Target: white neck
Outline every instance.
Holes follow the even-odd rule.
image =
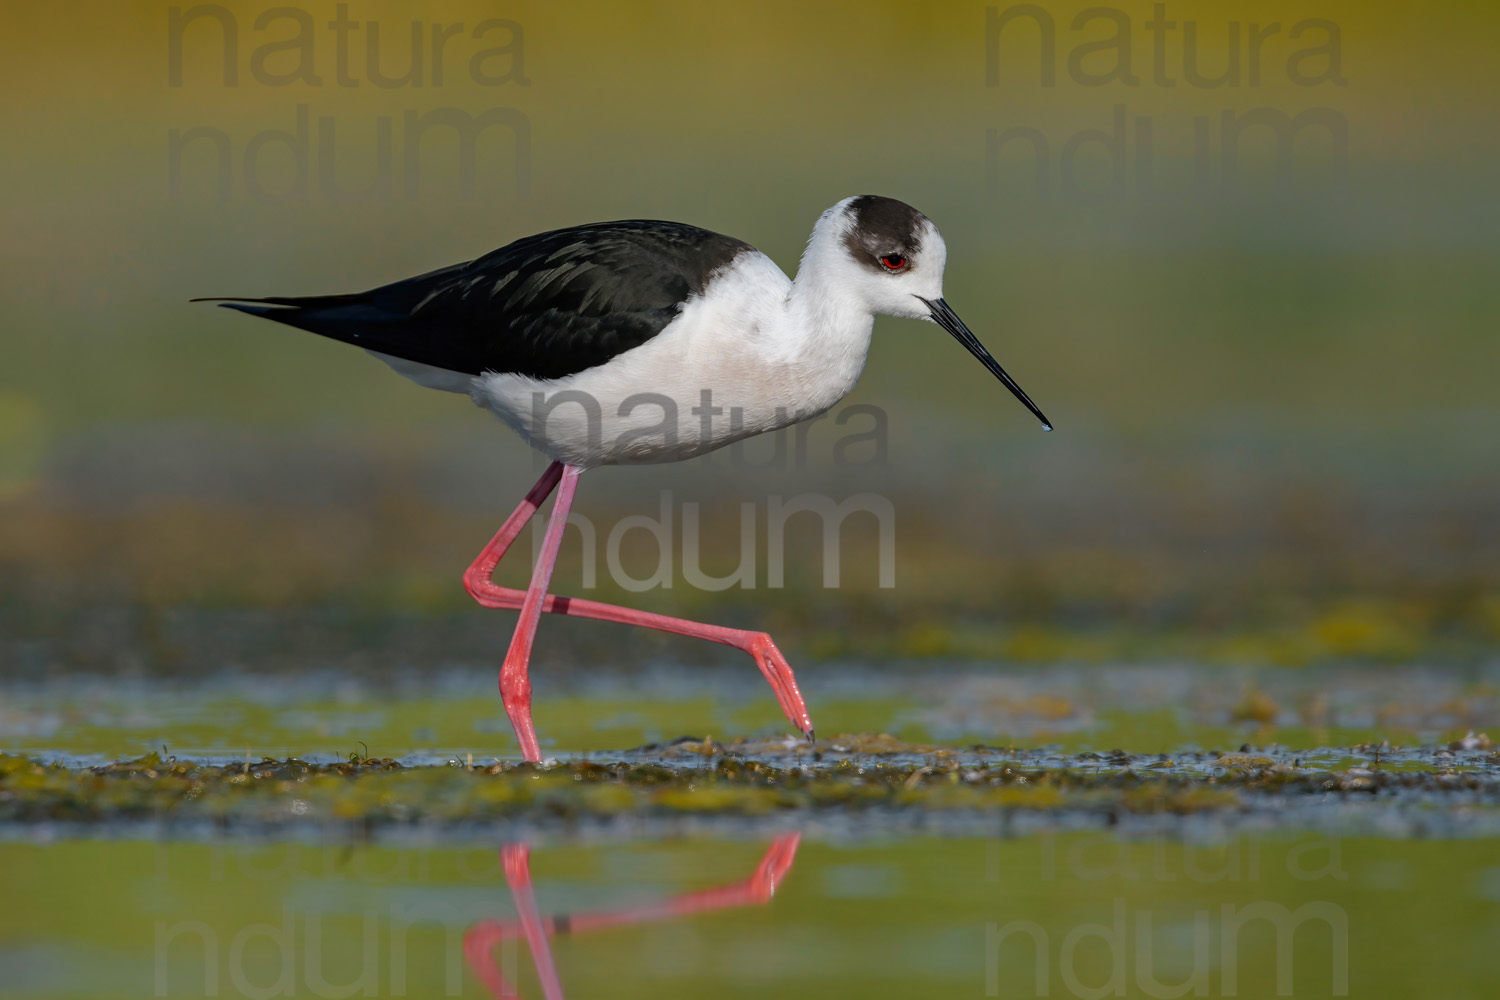
[[[809,388],[816,387],[807,401],[807,414],[825,411],[852,389],[865,365],[873,329],[874,313],[853,287],[840,273],[851,265],[841,244],[843,233],[842,214],[837,205],[818,221],[787,297],[782,341],[790,364],[809,373]]]

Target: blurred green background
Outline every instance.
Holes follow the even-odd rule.
[[[634,595],[601,568],[595,596],[771,629],[794,659],[959,657],[1020,663],[1133,659],[1270,664],[1483,662],[1500,636],[1500,442],[1496,164],[1500,146],[1492,5],[1377,2],[1126,4],[1084,17],[1085,4],[1045,4],[1042,15],[983,5],[450,3],[425,5],[92,3],[9,7],[0,68],[6,131],[0,236],[0,670],[31,677],[59,670],[210,673],[226,658],[242,666],[394,663],[387,623],[397,619],[426,637],[401,658],[498,658],[511,622],[471,606],[458,576],[540,468],[521,443],[461,398],[419,389],[348,347],[186,301],[196,295],[314,294],[367,287],[478,255],[524,234],[592,220],[637,217],[682,220],[750,240],[791,272],[816,215],[847,194],[877,192],[914,203],[941,227],[951,252],[945,295],[1058,425],[1050,436],[935,327],[883,318],[855,402],[883,408],[884,464],[871,444],[835,448],[864,418],[808,431],[805,462],[775,469],[769,440],[671,469],[598,470],[586,479],[577,508],[606,534],[620,518],[700,502],[704,568],[722,575],[734,568],[741,501],[757,509],[758,587],[709,594],[685,584]],[[886,496],[896,511],[896,587],[877,587],[874,523],[862,514],[845,526],[840,587],[824,588],[813,520],[794,521],[785,589],[765,586],[767,498],[809,492]],[[546,624],[539,659],[590,650],[616,664],[717,655],[684,643],[602,626]],[[225,622],[272,611],[286,641],[240,646]],[[651,539],[632,532],[622,554],[636,578],[655,565]],[[571,534],[556,586],[579,593],[585,563]],[[455,114],[495,121],[476,133],[468,178]]]

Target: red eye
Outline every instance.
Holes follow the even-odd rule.
[[[880,257],[880,261],[885,268],[890,271],[901,271],[906,265],[906,260],[900,255],[888,255]]]

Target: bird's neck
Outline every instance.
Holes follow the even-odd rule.
[[[850,391],[864,368],[870,344],[874,317],[867,304],[851,290],[848,283],[837,280],[837,270],[826,263],[815,236],[804,257],[787,299],[787,334],[785,345],[793,365],[812,374],[822,390],[814,402],[817,413],[829,408]]]

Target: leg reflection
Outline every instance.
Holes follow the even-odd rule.
[[[752,874],[738,883],[686,893],[656,903],[614,911],[542,917],[538,911],[529,871],[529,844],[508,844],[501,848],[502,865],[519,914],[515,921],[481,921],[470,928],[464,938],[464,955],[471,969],[497,1000],[519,1000],[519,994],[509,983],[491,957],[493,949],[502,942],[523,936],[527,942],[546,1000],[564,1000],[550,945],[550,936],[559,933],[579,933],[618,925],[676,918],[707,910],[768,903],[793,864],[801,833],[780,835],[770,846]]]

